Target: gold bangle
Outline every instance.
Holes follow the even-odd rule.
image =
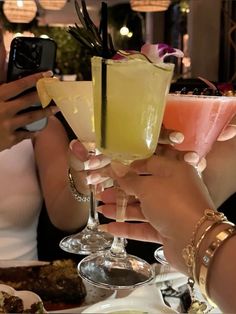
[[[195,241],[196,235],[200,227],[204,222],[208,220],[217,222],[218,221],[224,221],[228,218],[222,213],[215,210],[209,209],[204,210],[204,214],[197,223],[194,229],[192,236],[190,240],[190,244],[189,244],[183,249],[182,253],[185,263],[188,268],[188,272],[191,277],[194,278],[193,270],[195,261],[196,252],[195,245]]]
[[[68,177],[70,189],[73,196],[76,201],[81,202],[88,202],[90,201],[90,197],[79,192],[76,187],[72,176],[70,168],[68,170]]]
[[[225,230],[219,232],[206,250],[202,258],[201,257],[202,262],[200,267],[199,276],[199,287],[201,292],[204,297],[212,306],[216,306],[211,300],[208,294],[208,277],[210,265],[211,265],[214,257],[219,248],[226,242],[226,240],[233,236],[236,232],[235,225],[230,223],[226,223],[230,225],[230,227]]]
[[[225,221],[227,220],[219,220],[214,222],[206,228],[203,234],[202,234],[195,247],[195,254],[194,259],[195,257],[195,262],[193,264],[193,276],[194,280],[198,282],[196,272],[196,259],[198,255],[198,251],[200,246],[202,242],[205,238],[214,228],[220,224],[228,223]]]

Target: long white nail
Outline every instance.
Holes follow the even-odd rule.
[[[171,132],[169,135],[169,137],[170,141],[176,144],[179,144],[183,142],[184,140],[184,135],[180,132]]]
[[[103,182],[108,179],[110,178],[108,177],[103,177],[99,174],[91,174],[87,176],[86,181],[88,185],[93,184],[91,185],[95,185]]]
[[[45,72],[41,75],[44,77],[52,77],[53,76],[53,72],[50,70]]]
[[[195,152],[189,152],[184,155],[184,160],[189,163],[192,164],[196,165],[199,161],[199,159],[200,159],[198,154]]]
[[[98,168],[101,164],[100,160],[98,158],[95,158],[88,160],[84,162],[84,169],[87,170],[92,170]]]

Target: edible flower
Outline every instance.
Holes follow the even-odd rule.
[[[153,63],[155,64],[159,63],[164,62],[164,59],[168,56],[175,56],[181,58],[184,56],[183,52],[180,50],[163,43],[158,43],[160,44],[144,44],[141,49],[141,52],[132,50],[118,50],[116,54],[111,58],[114,60],[135,59],[141,59],[148,60]]]
[[[160,44],[144,44],[141,49],[141,53],[148,57],[148,58],[151,62],[156,63],[163,62],[166,57],[171,56],[175,56],[181,58],[184,56],[183,52],[180,50],[172,47],[168,45],[163,43],[158,43]]]

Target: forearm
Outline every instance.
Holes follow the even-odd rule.
[[[209,267],[207,279],[207,291],[210,298],[224,313],[235,313],[236,309],[235,286],[236,282],[235,267],[236,253],[235,249],[236,245],[236,238],[234,235],[230,237],[223,242],[216,251],[212,259],[212,261]],[[226,229],[227,225],[221,224],[213,230],[208,238],[204,242],[201,247],[197,261],[197,277],[199,277],[200,268],[202,264],[202,259],[205,253],[209,246],[215,239],[217,234]]]
[[[88,217],[88,213],[90,204],[87,200],[86,202],[80,201],[75,200],[73,196],[69,186],[69,182],[58,192],[57,196],[49,201],[46,200],[46,204],[51,222],[58,228],[62,230],[73,232],[86,225]]]
[[[236,191],[236,165],[235,161],[236,149],[236,137],[232,139],[224,142],[216,142],[211,151],[207,156],[207,166],[203,173],[202,177],[217,208],[230,196]]]

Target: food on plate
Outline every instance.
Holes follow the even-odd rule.
[[[44,306],[43,308],[43,303],[40,301],[34,303],[29,307],[31,308],[26,308],[25,309],[23,300],[19,297],[15,295],[12,295],[4,291],[0,291],[0,313],[34,313],[41,314],[45,313]]]
[[[46,310],[52,310],[80,305],[84,301],[86,294],[86,289],[81,278],[78,276],[77,269],[77,264],[72,260],[57,260],[44,265],[25,266],[15,267],[10,267],[0,268],[0,283],[8,285],[17,290],[29,290],[39,295],[43,302]]]

